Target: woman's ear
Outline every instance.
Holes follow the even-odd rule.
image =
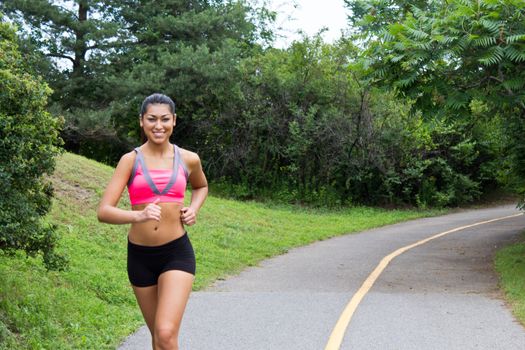
[[[142,129],[143,126],[143,120],[142,116],[139,116],[139,124]]]
[[[173,126],[176,126],[177,115],[175,113],[173,114],[174,118]]]

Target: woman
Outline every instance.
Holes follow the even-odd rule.
[[[99,221],[114,224],[132,224],[128,236],[128,274],[134,293],[152,337],[153,349],[178,349],[178,334],[183,315],[191,290],[195,272],[195,258],[192,246],[183,225],[195,225],[197,214],[204,202],[208,192],[207,181],[197,154],[177,147],[168,142],[176,124],[175,103],[168,97],[161,94],[153,94],[145,99],[141,107],[140,125],[147,140],[143,145],[122,156],[100,202],[97,213]],[[128,186],[132,210],[124,210],[116,207],[126,186]],[[184,195],[187,181],[191,183],[192,191],[191,202],[188,207],[184,207]]]

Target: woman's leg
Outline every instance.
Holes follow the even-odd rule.
[[[192,274],[183,271],[175,270],[170,270],[161,274],[158,280],[158,301],[154,324],[154,336],[155,350],[178,350],[178,335],[184,311],[191,291],[194,278]]]
[[[155,349],[154,333],[156,312],[158,301],[158,289],[156,284],[152,286],[144,287],[140,287],[132,286],[138,303],[141,310],[144,318],[152,337],[152,348]]]

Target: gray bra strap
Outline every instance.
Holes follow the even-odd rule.
[[[180,157],[180,152],[178,147],[176,147],[177,157],[179,161],[178,162],[182,167],[185,174],[186,180],[188,180],[189,174],[188,170],[186,166],[186,165],[182,159],[181,155]]]
[[[134,149],[134,150],[136,154],[135,161],[134,159],[134,164],[132,170],[131,175],[128,181],[128,187],[130,186],[133,181],[135,177],[139,162],[138,161],[139,148],[138,147]]]
[[[150,188],[155,194],[160,195],[165,195],[171,188],[176,182],[178,174],[178,166],[179,159],[177,150],[174,144],[174,153],[173,168],[172,175],[169,182],[163,190],[162,192],[159,191],[154,182],[145,164],[145,161],[142,154],[138,148],[136,149],[137,153],[137,157],[138,161],[141,166],[144,176],[144,177]]]

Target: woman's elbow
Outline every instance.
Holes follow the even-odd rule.
[[[97,209],[97,217],[98,221],[102,223],[106,223],[107,222],[105,218],[104,211],[102,206],[99,206]]]
[[[206,183],[206,185],[193,189],[193,191],[195,191],[200,194],[204,196],[207,196],[208,192],[208,186]]]

